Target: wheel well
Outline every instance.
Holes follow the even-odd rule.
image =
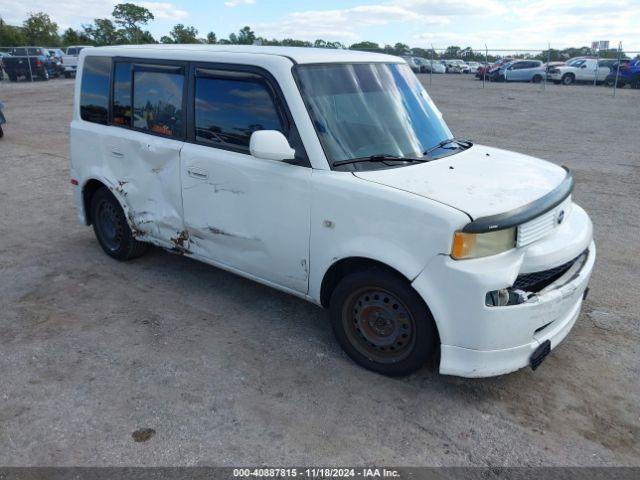
[[[335,288],[341,280],[345,276],[355,272],[369,269],[374,267],[384,269],[389,271],[404,278],[409,282],[404,275],[391,267],[381,262],[362,257],[350,257],[338,261],[331,266],[326,272],[322,281],[320,296],[321,304],[324,308],[328,308],[331,296]]]
[[[91,211],[91,203],[93,196],[98,189],[106,186],[98,180],[92,179],[85,184],[82,191],[83,205],[85,214],[86,224],[91,225],[92,224]]]

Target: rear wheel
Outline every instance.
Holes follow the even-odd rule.
[[[338,341],[347,354],[358,364],[368,369],[385,375],[396,376],[407,375],[416,371],[432,356],[437,339],[437,333],[433,319],[425,303],[405,279],[395,273],[379,268],[374,268],[367,270],[353,273],[342,279],[331,296],[330,309],[332,326]]]
[[[536,75],[532,78],[532,82],[535,83],[541,83],[543,79],[541,75]]]
[[[129,260],[140,256],[145,253],[149,246],[148,244],[135,239],[127,222],[122,208],[111,192],[103,187],[96,191],[91,202],[91,215],[94,231],[99,243],[107,255],[118,260]]]
[[[65,70],[64,74],[65,78],[69,79],[70,77],[71,79],[71,74],[70,72],[66,72]]]
[[[562,81],[561,79],[563,85],[570,85],[574,83],[575,79],[574,75],[572,74],[566,74],[562,77]]]

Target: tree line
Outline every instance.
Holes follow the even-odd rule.
[[[451,46],[443,50],[436,51],[432,49],[412,48],[402,42],[391,45],[382,45],[369,41],[358,42],[348,46],[336,41],[327,41],[319,38],[313,42],[289,38],[281,39],[269,39],[258,36],[249,26],[245,26],[236,33],[232,33],[226,38],[218,38],[215,32],[211,31],[202,36],[196,27],[176,24],[167,35],[162,35],[158,41],[145,27],[155,16],[148,8],[131,3],[123,3],[115,6],[111,18],[95,18],[92,24],[82,25],[81,29],[68,28],[60,35],[58,26],[45,12],[31,13],[21,26],[8,25],[0,17],[0,47],[25,46],[23,45],[54,47],[62,47],[72,45],[93,45],[98,46],[111,45],[164,43],[165,44],[226,44],[312,47],[359,50],[403,56],[410,55],[431,59],[461,58],[470,61],[493,61],[504,56],[495,52],[489,54],[466,47]],[[535,54],[525,52],[516,56],[523,58],[558,61],[581,55],[590,55],[593,51],[588,47],[560,49],[552,49]],[[615,58],[619,55],[616,49],[599,52],[602,58]]]

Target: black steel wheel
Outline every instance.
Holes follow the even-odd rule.
[[[356,272],[342,279],[332,294],[330,306],[333,330],[341,346],[352,359],[365,368],[390,376],[408,375],[421,367],[433,353],[437,338],[437,333],[433,319],[425,303],[406,280],[397,274],[380,268],[373,268],[368,270]]]
[[[105,188],[101,188],[95,192],[91,202],[91,217],[95,235],[103,250],[110,256],[118,260],[127,260],[138,257],[145,253],[148,248],[148,244],[135,239],[128,224],[121,206],[111,192]]]

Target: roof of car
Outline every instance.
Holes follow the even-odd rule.
[[[288,58],[294,62],[302,64],[322,63],[359,62],[375,62],[398,63],[403,62],[400,57],[383,54],[351,50],[322,48],[290,47],[243,45],[218,45],[196,44],[162,44],[158,45],[135,45],[100,47],[91,49],[91,55],[105,51],[117,55],[127,55],[162,52],[179,58],[180,52],[217,53],[258,54],[279,56]]]

